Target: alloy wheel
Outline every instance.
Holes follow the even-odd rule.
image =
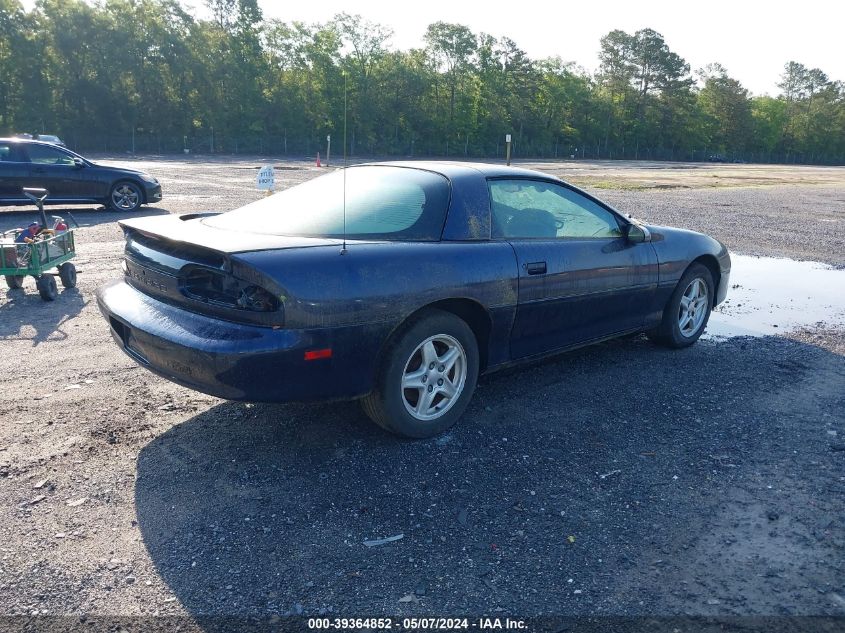
[[[698,331],[707,315],[709,298],[707,285],[701,278],[697,277],[690,282],[680,299],[678,314],[678,323],[680,334],[686,338],[694,336]]]
[[[466,352],[457,339],[445,334],[439,334],[428,338],[418,345],[406,363],[401,381],[402,399],[408,413],[418,420],[428,421],[437,419],[451,409],[459,399],[466,383],[468,368]]]
[[[139,190],[131,185],[125,183],[116,187],[112,193],[112,202],[115,207],[124,210],[133,210],[139,206],[140,198]]]

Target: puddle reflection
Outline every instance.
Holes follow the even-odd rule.
[[[802,327],[845,325],[845,270],[838,270],[826,264],[767,257],[755,257],[732,254],[731,286],[727,300],[712,313],[704,337],[714,339],[741,336],[760,336],[776,334]]]

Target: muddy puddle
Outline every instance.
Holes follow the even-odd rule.
[[[713,311],[704,338],[717,339],[738,336],[763,336],[781,333],[800,328],[822,326],[845,326],[845,271],[820,263],[768,257],[755,257],[732,254],[731,284],[726,301]]]

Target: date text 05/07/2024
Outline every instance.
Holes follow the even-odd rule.
[[[487,617],[474,618],[412,617],[398,619],[388,618],[309,618],[307,622],[308,628],[314,630],[372,630],[376,631],[397,630],[484,630],[525,630],[527,626],[524,620],[511,618]]]

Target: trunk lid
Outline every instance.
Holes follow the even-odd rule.
[[[269,326],[281,326],[284,322],[284,290],[278,281],[251,266],[236,254],[253,251],[319,247],[334,247],[340,249],[341,240],[264,235],[235,231],[225,231],[201,223],[203,215],[195,214],[186,216],[155,216],[119,221],[126,237],[125,256],[123,268],[126,282],[140,292],[188,310],[232,321]]]

